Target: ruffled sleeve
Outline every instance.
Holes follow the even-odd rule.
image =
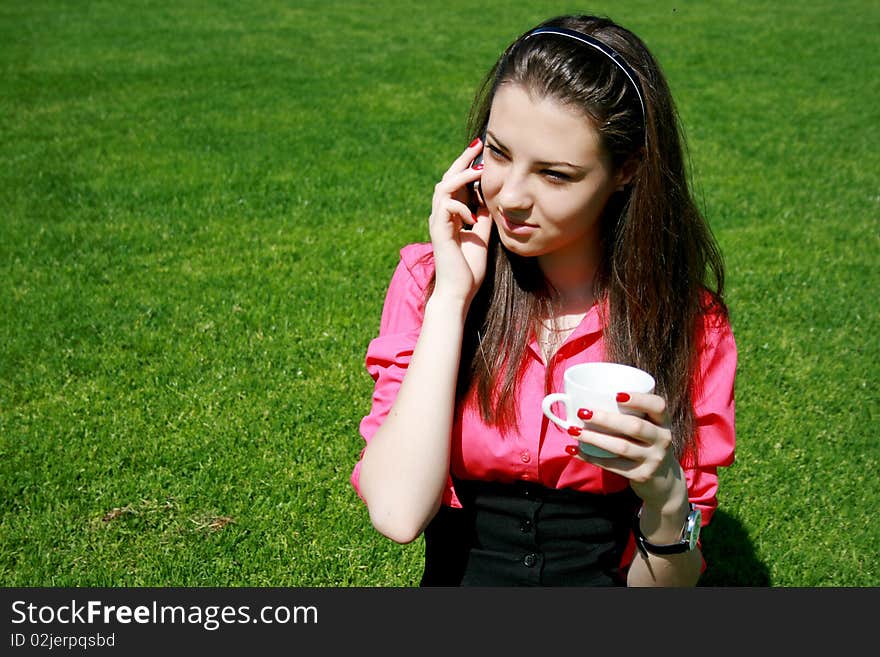
[[[384,304],[378,336],[369,343],[365,359],[366,369],[375,382],[370,412],[360,422],[360,435],[368,443],[386,418],[393,404],[406,372],[421,330],[423,320],[425,294],[433,273],[433,256],[430,244],[411,244],[400,251],[400,260],[390,282]],[[360,457],[353,470],[350,481],[358,495],[362,500],[359,483],[362,449]],[[443,500],[445,504],[455,504],[450,478]]]
[[[735,411],[734,388],[737,363],[737,349],[731,327],[726,317],[710,315],[704,323],[698,369],[693,391],[693,401],[697,427],[696,450],[686,461],[684,468],[691,502],[701,509],[704,525],[708,523],[717,507],[718,468],[729,466],[734,462],[735,442]]]
[[[697,427],[696,432],[696,450],[682,461],[687,484],[689,500],[701,510],[703,527],[708,524],[717,508],[718,468],[729,466],[734,462],[735,442],[735,410],[734,389],[737,360],[737,350],[731,326],[727,318],[717,315],[708,315],[704,320],[701,335],[701,345],[698,358],[698,369],[693,390],[693,403]],[[634,538],[631,534],[620,565],[625,568],[631,563],[636,550]],[[700,572],[706,571],[707,563],[703,555]]]

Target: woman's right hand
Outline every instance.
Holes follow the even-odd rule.
[[[481,205],[474,217],[467,204],[469,191],[466,186],[480,179],[482,172],[482,165],[471,169],[470,164],[484,147],[478,138],[455,160],[435,187],[429,224],[429,230],[433,247],[436,274],[434,294],[449,295],[469,303],[485,278],[489,237],[493,223],[486,208]],[[472,228],[465,230],[465,224]]]

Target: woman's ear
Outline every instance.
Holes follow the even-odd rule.
[[[639,151],[628,158],[620,168],[617,173],[617,183],[616,190],[621,191],[632,182],[637,173],[642,161],[644,153],[644,149],[640,149]]]

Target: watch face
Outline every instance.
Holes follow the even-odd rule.
[[[689,532],[690,536],[689,545],[689,549],[693,550],[697,545],[700,533],[701,525],[701,513],[700,509],[695,508],[689,519]]]

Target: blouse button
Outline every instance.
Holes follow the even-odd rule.
[[[531,457],[528,451],[523,451],[520,456],[522,462],[525,463],[529,463],[531,459]]]
[[[520,528],[521,533],[528,533],[531,531],[532,523],[530,519],[525,519],[521,521]]]
[[[533,553],[528,553],[530,554],[525,555],[523,559],[523,564],[527,567],[531,568],[536,564],[537,560],[537,556]]]

